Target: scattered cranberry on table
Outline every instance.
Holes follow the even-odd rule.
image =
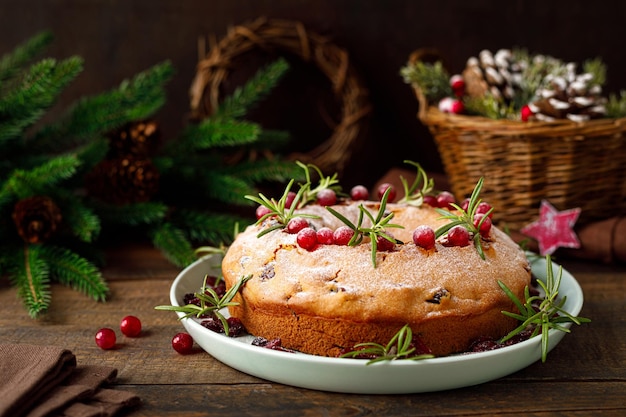
[[[188,354],[192,352],[193,348],[193,340],[192,336],[187,333],[182,332],[175,335],[172,340],[172,346],[174,350],[180,354]]]
[[[123,318],[120,324],[120,329],[122,333],[126,336],[131,337],[136,337],[140,335],[142,327],[141,321],[135,316],[130,315]]]
[[[114,347],[116,343],[116,335],[113,329],[107,328],[102,328],[96,333],[95,337],[95,341],[98,346],[102,349],[106,350],[110,349]]]

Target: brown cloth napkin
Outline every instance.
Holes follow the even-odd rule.
[[[24,344],[0,344],[0,417],[42,417],[51,416],[86,417],[94,416],[103,417],[112,416],[126,407],[134,407],[140,403],[139,398],[133,393],[105,388],[103,386],[114,382],[118,372],[115,368],[100,366],[77,366],[75,355],[63,348],[47,346],[36,346]]]

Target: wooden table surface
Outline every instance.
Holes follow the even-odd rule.
[[[545,415],[626,415],[626,266],[614,266],[565,259],[560,261],[578,280],[584,290],[585,302],[581,315],[593,319],[592,323],[575,327],[550,354],[546,363],[538,363],[507,377],[481,385],[443,392],[408,395],[357,395],[322,392],[281,385],[249,376],[220,363],[201,350],[189,355],[180,355],[171,348],[171,338],[183,328],[174,313],[154,310],[155,305],[169,304],[169,287],[179,270],[167,262],[158,251],[147,245],[136,244],[109,251],[107,265],[102,271],[112,291],[107,303],[98,303],[64,286],[53,285],[51,309],[39,320],[30,319],[6,279],[0,280],[0,340],[4,343],[24,343],[62,346],[75,353],[79,364],[97,364],[117,367],[119,374],[117,388],[135,391],[144,403],[130,415],[135,416],[307,416],[502,415],[506,414]],[[103,351],[94,344],[94,335],[100,327],[118,328],[118,344],[114,350]],[[142,319],[144,330],[140,338],[126,338],[119,333],[119,321],[129,313]]]

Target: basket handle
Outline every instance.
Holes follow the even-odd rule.
[[[419,62],[429,63],[433,64],[440,61],[445,69],[447,66],[445,60],[438,50],[433,47],[423,47],[415,50],[409,55],[408,62],[413,65]],[[417,84],[413,84],[413,89],[419,104],[418,116],[421,120],[425,120],[429,104],[421,89]]]

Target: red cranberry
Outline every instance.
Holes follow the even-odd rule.
[[[326,245],[330,245],[334,243],[333,230],[327,227],[320,227],[322,228],[318,229],[316,233],[317,241],[320,244]]]
[[[378,236],[376,240],[377,246],[377,250],[380,251],[391,251],[395,248],[395,244],[392,242],[381,236]]]
[[[487,238],[489,235],[490,231],[492,227],[492,222],[489,216],[485,216],[484,214],[476,214],[474,217],[474,224],[477,228],[478,227],[480,223],[479,233],[483,238]],[[482,225],[481,223],[482,220]]]
[[[455,198],[452,193],[446,191],[442,191],[444,192],[439,193],[436,198],[437,202],[437,207],[442,208],[450,209],[450,210],[454,209],[451,205],[451,204],[456,202]]]
[[[387,202],[392,202],[395,200],[396,196],[396,191],[392,184],[388,183],[384,183],[379,186],[377,193],[378,199],[382,201],[382,199],[387,189],[390,189],[387,200]]]
[[[172,346],[175,351],[181,354],[188,354],[192,352],[193,346],[193,338],[187,333],[178,333],[173,337],[172,342]]]
[[[365,186],[361,185],[355,185],[351,190],[350,195],[352,199],[356,201],[361,200],[367,200],[369,197],[369,192],[367,188]]]
[[[485,214],[490,211],[493,207],[489,204],[485,202],[481,202],[477,205],[476,209],[475,214]],[[489,215],[490,219],[491,218],[493,217],[493,213],[492,211]]]
[[[347,226],[340,226],[334,231],[333,238],[335,245],[347,245],[354,235],[354,230]]]
[[[336,192],[334,190],[330,189],[323,189],[316,193],[316,200],[319,205],[326,206],[330,206],[335,204],[337,200]]]
[[[120,324],[120,329],[122,333],[126,336],[131,337],[137,337],[141,333],[142,325],[140,320],[136,317],[131,315],[132,316],[127,316],[123,318]]]
[[[106,350],[110,349],[114,347],[116,343],[116,335],[113,329],[107,328],[102,328],[96,333],[95,337],[95,341],[98,346],[102,349]]]
[[[298,245],[304,249],[308,250],[312,249],[316,246],[317,242],[317,233],[313,228],[309,227],[305,227],[298,232],[296,238]]]
[[[437,199],[435,196],[431,195],[426,195],[423,197],[423,201],[425,205],[426,204],[432,207],[438,207]]]
[[[458,225],[451,228],[448,232],[448,243],[453,246],[468,246],[470,239],[470,235],[468,230],[464,226]]]
[[[257,208],[255,213],[257,221],[258,220],[262,218],[262,217],[271,212],[271,211],[269,208],[262,205],[259,205]]]
[[[293,203],[294,200],[296,196],[296,193],[292,191],[289,191],[287,194],[285,202],[285,207],[289,209]]]
[[[289,221],[286,227],[287,232],[291,234],[295,234],[299,232],[301,230],[307,227],[309,227],[309,223],[305,218],[301,217],[295,217],[290,220]]]
[[[435,234],[434,230],[430,227],[425,225],[420,225],[414,230],[413,235],[413,240],[416,245],[425,249],[432,249],[435,245]]]

